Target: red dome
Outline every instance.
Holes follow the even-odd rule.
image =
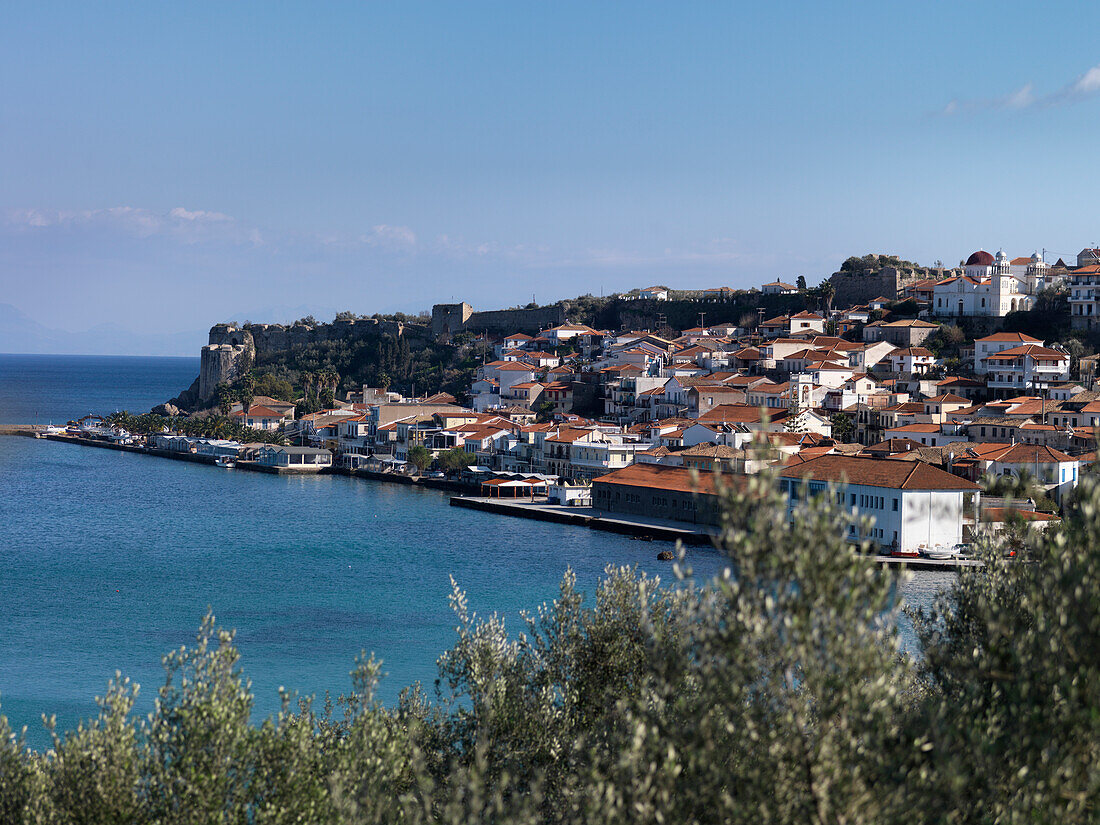
[[[980,250],[971,255],[966,261],[966,266],[994,266],[994,258],[990,253]]]

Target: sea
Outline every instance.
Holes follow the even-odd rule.
[[[471,610],[483,616],[499,614],[514,632],[522,629],[521,615],[554,598],[567,568],[590,597],[607,566],[634,566],[668,581],[673,567],[655,556],[671,546],[567,525],[521,520],[449,506],[447,493],[337,476],[292,477],[252,473],[34,439],[0,436],[0,711],[35,749],[50,746],[42,715],[55,715],[61,732],[96,714],[95,702],[117,671],[141,685],[137,710],[147,714],[164,679],[163,654],[192,642],[205,613],[212,610],[219,625],[235,630],[244,674],[251,679],[257,721],[280,709],[279,688],[319,697],[347,692],[357,655],[372,654],[384,662],[379,699],[393,703],[403,688],[418,681],[433,695],[439,655],[454,643],[456,619],[449,603],[453,583],[466,592]],[[88,413],[143,412],[186,389],[198,373],[198,358],[0,355],[0,423],[62,423]],[[950,574],[920,573],[901,586],[908,602],[926,605],[950,580]],[[698,580],[720,574],[726,561],[711,548],[690,548],[687,560]]]

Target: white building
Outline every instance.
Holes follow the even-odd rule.
[[[1077,329],[1090,329],[1100,322],[1100,265],[1092,264],[1070,272],[1067,278],[1069,289],[1069,298],[1072,328]]]
[[[1011,475],[1019,477],[1024,470],[1045,488],[1047,493],[1060,503],[1077,485],[1080,465],[1078,460],[1058,450],[1045,445],[1015,443],[1011,444],[975,444],[963,449],[959,454],[960,458],[976,462],[980,471],[994,476]]]
[[[661,301],[667,301],[669,298],[669,291],[666,287],[660,286],[653,286],[639,291],[639,299],[645,299]]]
[[[777,280],[772,282],[763,284],[760,291],[764,294],[797,294],[798,290],[797,286]]]
[[[1029,344],[1036,344],[1041,346],[1043,342],[1026,334],[1017,332],[998,332],[975,340],[973,368],[976,375],[984,375],[987,370],[986,359],[1002,351]]]
[[[928,373],[935,365],[935,355],[929,350],[922,347],[911,347],[903,349],[895,349],[888,356],[892,372],[904,375],[919,376]]]
[[[1053,385],[1069,380],[1070,357],[1066,352],[1044,347],[1038,344],[1026,344],[1001,351],[985,358],[988,389],[992,391],[1007,391],[1011,395],[1019,395],[1023,390],[1048,388]]]
[[[980,489],[976,484],[925,463],[828,454],[802,463],[788,465],[779,472],[780,482],[788,497],[788,506],[793,516],[802,498],[804,481],[809,495],[824,494],[830,484],[836,485],[846,507],[852,508],[853,516],[847,535],[853,541],[867,539],[884,546],[908,551],[939,545],[950,546],[964,541],[964,522],[973,523],[972,517],[977,513]],[[857,518],[870,515],[875,520],[869,533],[860,535]]]
[[[271,431],[277,430],[281,424],[285,423],[287,419],[284,413],[261,405],[252,405],[247,412],[241,409],[231,413],[231,417],[235,418],[240,424],[250,428]]]
[[[257,463],[264,466],[304,471],[315,471],[332,465],[332,454],[330,450],[308,447],[283,446],[267,445],[260,449],[257,455]]]
[[[932,314],[941,317],[1003,317],[1014,311],[1031,309],[1034,298],[1026,292],[1026,285],[1011,274],[1011,263],[1004,252],[1000,251],[995,258],[987,252],[981,250],[972,254],[965,263],[963,275],[950,277],[936,283],[933,288]]]

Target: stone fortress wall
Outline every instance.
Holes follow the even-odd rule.
[[[848,272],[835,272],[829,279],[835,289],[833,307],[844,307],[864,304],[873,299],[880,296],[893,299],[899,296],[901,289],[913,283],[927,279],[939,280],[961,273],[956,269],[931,269],[921,270],[901,269],[891,266],[886,266],[876,271]]]
[[[843,307],[865,304],[869,301],[880,296],[895,299],[903,287],[927,277],[920,273],[900,270],[894,267],[885,267],[875,272],[836,272],[829,279],[834,288],[833,307]]]
[[[445,338],[460,332],[507,334],[520,332],[534,335],[540,330],[566,323],[564,309],[559,305],[529,309],[516,309],[475,312],[469,304],[462,302],[457,304],[438,304],[433,306],[431,333],[436,338]]]

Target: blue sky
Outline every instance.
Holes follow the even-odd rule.
[[[1100,8],[1066,4],[880,3],[652,3],[4,4],[0,14],[0,297],[44,324],[76,331],[105,321],[143,332],[191,330],[246,313],[286,313],[301,307],[412,312],[455,297],[485,308],[663,283],[678,286],[745,286],[801,274],[816,283],[849,255],[881,250],[924,262],[955,262],[980,246],[1022,256],[1040,247],[1065,256],[1100,238],[1092,193],[1100,112],[1100,53],[1083,35],[1100,24]]]

